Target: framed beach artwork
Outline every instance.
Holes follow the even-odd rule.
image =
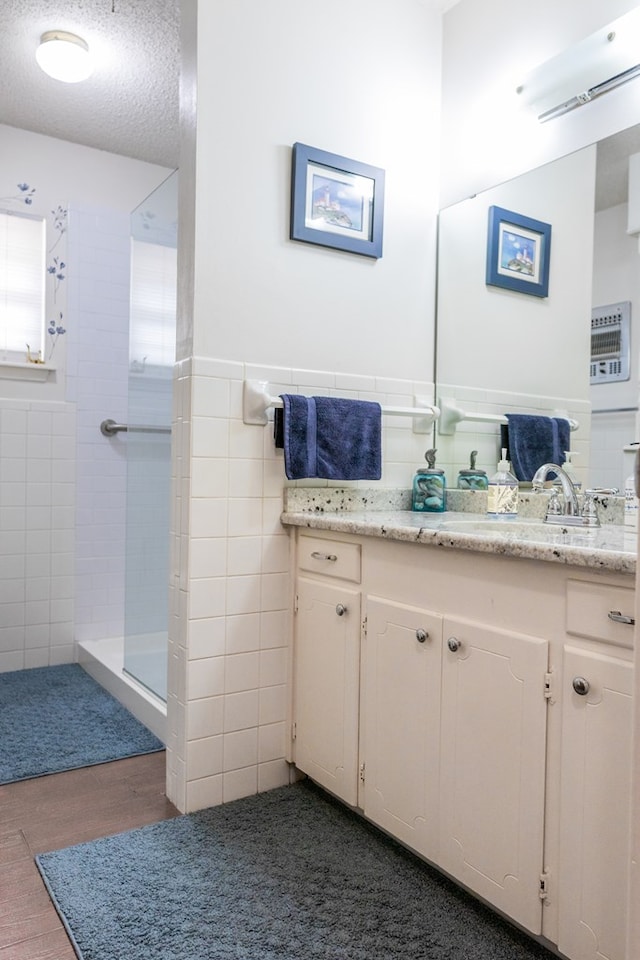
[[[292,169],[290,238],[296,240],[346,251],[377,259],[382,256],[383,217],[384,211],[384,170],[296,142],[293,146]]]
[[[489,210],[486,274],[486,284],[501,287],[518,292],[544,298],[548,296],[551,239],[551,225],[493,205]]]

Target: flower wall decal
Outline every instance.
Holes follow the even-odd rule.
[[[36,191],[35,188],[30,187],[28,183],[24,182],[16,185],[19,192],[13,195],[0,198],[0,202],[4,203],[15,202],[23,203],[30,206],[33,202],[33,197]]]

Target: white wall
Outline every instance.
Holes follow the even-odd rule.
[[[250,0],[229,0],[214,4],[198,3],[198,143],[194,354],[348,372],[415,378],[432,371],[435,239],[438,162],[440,18],[415,0],[352,0],[348,5],[332,0],[321,9],[291,0],[257,5]],[[290,147],[297,141],[380,167],[387,171],[383,258],[377,261],[289,240]]]
[[[165,178],[169,170],[5,126],[0,126],[0,195],[4,207],[20,210],[18,183],[27,183],[36,190],[27,211],[47,218],[47,250],[61,238],[50,212],[65,209],[64,234],[55,251],[67,264],[57,292],[57,308],[63,304],[65,333],[57,342],[54,354],[56,372],[44,383],[0,378],[0,590],[0,671],[72,661],[77,636],[109,636],[123,628],[124,459],[97,430],[101,419],[126,414],[129,230],[129,212]]]
[[[586,5],[582,0],[539,0],[531,16],[521,19],[510,0],[461,0],[443,16],[443,101],[441,206],[445,206],[639,122],[639,112],[636,83],[624,86],[554,121],[540,124],[534,114],[521,107],[514,91],[524,74],[637,6],[637,0],[594,0]]]
[[[288,536],[279,523],[284,477],[281,452],[275,451],[271,429],[242,423],[241,382],[247,375],[270,380],[274,390],[411,402],[414,392],[432,392],[439,105],[440,15],[416,0],[329,1],[321,10],[290,0],[258,6],[248,0],[183,2],[183,126],[179,244],[179,363],[176,371],[174,425],[175,451],[168,727],[168,794],[181,809],[192,810],[284,783],[290,612]],[[289,240],[290,147],[297,141],[386,169],[383,258],[377,261]],[[408,487],[430,438],[413,434],[407,422],[385,427],[383,484]]]

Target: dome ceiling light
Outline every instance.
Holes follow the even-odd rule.
[[[89,52],[88,44],[80,37],[72,33],[61,30],[52,30],[42,34],[39,46],[36,51],[36,61],[44,72],[54,79],[69,83],[79,82],[88,78],[93,70],[93,64]]]

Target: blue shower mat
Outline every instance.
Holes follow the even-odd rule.
[[[163,743],[77,664],[70,664],[0,673],[0,785],[124,758],[164,750]]]

